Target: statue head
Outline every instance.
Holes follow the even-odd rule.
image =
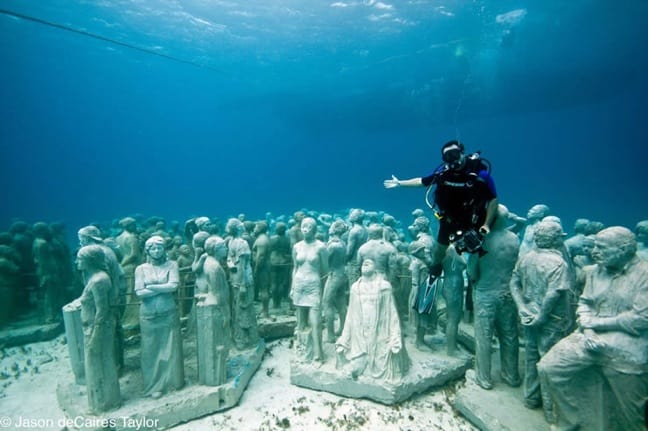
[[[375,262],[371,259],[364,259],[361,266],[361,272],[362,276],[370,276],[374,274],[376,270],[375,267]]]
[[[370,224],[367,230],[369,240],[370,239],[376,240],[378,239],[382,239],[383,237],[383,228],[380,224],[376,223],[371,223],[373,224]]]
[[[219,236],[210,236],[205,242],[205,252],[209,255],[219,259],[224,258],[227,254],[227,248],[225,240]]]
[[[494,230],[503,230],[507,228],[509,217],[509,211],[506,206],[502,204],[498,204],[497,212],[492,228]]]
[[[204,248],[205,241],[209,238],[210,234],[208,232],[204,231],[200,231],[196,233],[195,233],[193,237],[192,238],[192,245],[194,249],[199,248]]]
[[[424,215],[424,211],[422,209],[418,208],[416,209],[414,209],[411,214],[414,218],[416,218]]]
[[[342,220],[338,219],[333,222],[329,228],[329,235],[341,236],[342,235],[347,231],[347,227],[346,223]]]
[[[178,250],[180,254],[187,257],[191,256],[192,252],[190,245],[184,244],[180,246]]]
[[[283,222],[277,222],[275,225],[275,233],[280,236],[282,236],[286,234],[287,228],[286,224]]]
[[[91,244],[98,244],[103,242],[99,228],[93,225],[89,225],[82,228],[78,231],[78,237],[80,245],[83,246]]]
[[[203,216],[195,219],[195,224],[197,228],[201,231],[207,231],[210,223],[210,221],[209,217]]]
[[[301,225],[301,231],[305,238],[315,238],[317,228],[317,224],[315,219],[311,217],[307,217],[302,220]]]
[[[425,249],[425,245],[422,242],[418,241],[414,241],[409,244],[408,249],[408,253],[413,256],[418,257],[422,257],[424,253]]]
[[[256,223],[250,220],[245,220],[244,222],[243,220],[244,229],[247,233],[251,234],[254,232],[256,225]]]
[[[165,244],[166,242],[164,238],[158,235],[154,235],[145,241],[145,252],[152,260],[157,261],[161,261],[166,259],[166,251]]]
[[[101,270],[106,271],[107,266],[105,254],[103,248],[97,244],[92,244],[81,247],[77,254],[77,268],[81,271],[89,271],[89,272]]]
[[[294,219],[296,224],[299,225],[303,221],[306,216],[305,212],[300,210],[299,210],[294,213],[293,218]]]
[[[587,219],[583,218],[578,218],[574,223],[573,229],[574,229],[575,234],[586,234],[587,225],[591,222]]]
[[[414,226],[416,230],[420,233],[422,232],[425,233],[429,232],[430,226],[430,219],[424,216],[418,216],[414,221]]]
[[[259,235],[267,233],[268,229],[268,224],[264,221],[260,221],[255,224],[254,231],[255,235]]]
[[[550,219],[544,219],[536,225],[534,232],[534,241],[538,248],[546,249],[559,247],[561,245],[566,234],[564,233],[560,224]]]
[[[605,226],[602,222],[596,221],[590,221],[587,225],[585,229],[585,233],[588,235],[595,235],[605,228]]]
[[[137,224],[135,219],[131,217],[124,217],[126,218],[122,218],[119,222],[119,226],[124,230],[128,232],[132,233],[136,232]]]
[[[639,222],[638,222],[635,228],[635,232],[637,240],[639,243],[646,244],[648,243],[648,220],[644,220]]]
[[[50,227],[47,223],[42,222],[38,222],[33,225],[33,226],[32,230],[35,237],[40,238],[47,240],[51,240],[53,236]]]
[[[533,206],[528,210],[527,217],[528,221],[536,221],[540,220],[548,215],[549,215],[550,211],[549,207],[544,204],[537,204]]]
[[[385,226],[394,227],[397,225],[397,222],[395,218],[389,214],[385,214],[383,215],[383,219],[382,221]]]
[[[629,229],[619,226],[615,226],[601,230],[594,238],[594,247],[591,253],[594,261],[609,272],[613,273],[622,270],[629,261],[636,255],[637,245],[635,236]]]
[[[591,252],[594,248],[595,240],[593,235],[589,235],[584,237],[581,246],[581,254],[585,256],[591,257]]]
[[[364,220],[365,214],[364,210],[355,208],[357,209],[351,209],[349,216],[349,221],[353,223],[360,223]]]
[[[241,235],[244,229],[244,227],[243,222],[236,218],[230,218],[227,223],[226,226],[226,230],[227,234],[237,237]]]

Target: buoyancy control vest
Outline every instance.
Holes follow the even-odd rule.
[[[430,187],[435,186],[434,195],[434,205],[430,206],[435,212],[437,218],[464,225],[476,225],[485,215],[486,204],[489,200],[488,184],[480,173],[484,171],[489,174],[491,169],[490,162],[480,156],[479,151],[465,157],[465,166],[460,170],[453,169],[446,163],[441,164],[433,173],[434,179]],[[426,195],[426,201],[430,205]]]

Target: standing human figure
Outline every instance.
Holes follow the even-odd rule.
[[[391,284],[394,279],[394,275],[397,271],[396,269],[398,252],[395,246],[389,242],[383,239],[383,230],[382,226],[376,223],[372,223],[367,230],[368,236],[368,240],[360,246],[357,252],[357,262],[359,266],[366,259],[371,259],[375,265],[376,271],[384,277]]]
[[[197,351],[199,378],[201,384],[216,386],[225,383],[227,376],[227,359],[231,342],[231,310],[230,291],[225,272],[220,262],[227,256],[227,247],[225,242],[220,236],[211,236],[204,242],[204,247],[206,256],[201,273],[197,277],[197,286],[201,287],[196,293],[196,319]]]
[[[296,309],[297,319],[296,333],[297,337],[297,351],[301,350],[306,358],[312,357],[315,361],[324,362],[324,355],[322,345],[321,306],[321,299],[325,276],[329,273],[328,263],[328,252],[325,244],[321,241],[316,239],[316,220],[307,216],[301,223],[301,230],[304,239],[295,244],[293,248],[293,272],[290,296]]]
[[[341,236],[348,230],[346,224],[341,220],[336,220],[331,225],[329,229],[329,238],[327,245],[329,272],[324,288],[323,299],[324,316],[326,320],[327,336],[327,341],[331,343],[335,342],[336,331],[335,330],[335,321],[337,316],[339,319],[339,329],[343,328],[346,315],[348,299],[348,279],[346,273],[346,245]]]
[[[467,274],[473,285],[473,298],[474,310],[476,383],[484,389],[491,389],[493,385],[491,374],[491,345],[494,332],[498,337],[500,350],[501,370],[501,379],[510,386],[514,387],[520,384],[518,365],[519,345],[517,315],[516,307],[510,292],[509,284],[518,255],[519,245],[518,237],[507,229],[507,208],[499,204],[497,216],[491,230],[483,245],[484,255],[471,254],[468,261]]]
[[[119,406],[121,401],[115,350],[115,329],[117,322],[114,310],[116,306],[114,299],[112,281],[107,272],[106,259],[102,248],[98,245],[89,245],[81,248],[77,254],[77,266],[82,275],[84,282],[84,288],[78,303],[81,308],[81,319],[84,335],[84,358],[85,380],[89,411],[94,414],[110,410]]]
[[[255,289],[258,299],[261,303],[261,317],[269,318],[270,285],[271,283],[270,239],[267,233],[268,229],[268,224],[264,221],[260,221],[255,224],[254,233],[255,239],[252,249],[253,276]]]
[[[411,257],[409,269],[411,273],[411,286],[408,303],[410,311],[409,320],[412,324],[415,330],[415,345],[419,350],[426,351],[432,350],[425,342],[424,338],[436,316],[436,307],[427,312],[419,313],[416,306],[416,299],[422,284],[428,280],[429,274],[429,260],[425,244],[421,241],[414,241],[409,244],[408,250]],[[433,312],[435,316],[429,316]]]
[[[535,226],[538,223],[545,217],[550,214],[550,210],[548,206],[544,204],[536,204],[527,211],[526,224],[523,232],[520,246],[519,257],[525,256],[524,255],[536,246],[533,239]]]
[[[464,272],[466,268],[466,262],[464,258],[461,254],[457,253],[454,247],[449,247],[446,252],[446,256],[443,261],[443,273],[442,290],[446,305],[446,314],[447,318],[446,329],[446,342],[447,354],[451,356],[456,356],[458,352],[457,347],[457,337],[459,324],[462,318],[464,299]]]
[[[524,328],[525,352],[524,405],[529,408],[543,407],[545,417],[550,423],[554,423],[553,404],[547,388],[541,388],[536,365],[549,349],[573,329],[573,318],[571,302],[571,294],[575,280],[574,275],[561,252],[564,235],[560,224],[549,221],[542,221],[535,225],[534,234],[535,247],[517,261],[510,283],[511,293],[516,303],[521,322]]]
[[[251,262],[251,251],[248,243],[242,236],[245,228],[243,222],[235,218],[230,218],[226,225],[226,231],[229,236],[227,259],[227,265],[229,272],[229,279],[232,295],[233,308],[232,317],[232,334],[235,347],[240,350],[248,349],[256,346],[259,340],[254,300],[253,277]]]
[[[137,225],[136,220],[130,217],[120,219],[119,224],[123,230],[115,239],[116,242],[122,254],[122,258],[120,264],[124,273],[126,288],[125,297],[120,298],[120,304],[124,304],[121,309],[122,321],[122,325],[128,327],[134,327],[139,321],[138,309],[136,298],[134,291],[134,278],[135,268],[142,263],[142,253],[139,240],[137,233]]]
[[[101,231],[95,225],[90,225],[80,228],[77,234],[80,247],[93,244],[99,245],[102,249],[106,262],[106,266],[109,277],[111,278],[113,290],[112,294],[114,298],[113,300],[115,304],[122,304],[127,291],[125,274],[118,257],[113,248],[107,246],[102,238]],[[116,330],[116,345],[117,353],[116,358],[119,368],[123,367],[124,363],[124,336],[121,319],[123,310],[120,305],[113,310],[116,316],[117,321]]]
[[[61,301],[64,292],[62,284],[60,266],[61,262],[57,262],[52,241],[52,233],[50,228],[45,222],[36,222],[33,227],[34,238],[32,251],[38,283],[39,312],[39,316],[44,323],[52,323],[60,319],[60,313]]]
[[[273,308],[279,309],[283,300],[287,300],[289,290],[290,290],[292,267],[292,253],[290,240],[286,234],[287,228],[286,224],[282,222],[277,222],[275,226],[275,234],[270,237],[271,286],[271,293]]]
[[[179,286],[179,272],[177,262],[167,259],[164,237],[154,235],[145,242],[145,252],[149,261],[138,266],[135,272],[135,292],[142,301],[140,308],[141,352],[141,365],[146,395],[157,399],[168,391],[180,389],[184,384],[184,376],[183,357],[179,315],[174,294]]]
[[[358,262],[357,255],[358,249],[368,240],[368,233],[366,228],[363,223],[365,215],[364,209],[352,209],[349,214],[348,221],[350,225],[347,241],[347,276],[350,284],[351,284],[360,277],[360,265]]]

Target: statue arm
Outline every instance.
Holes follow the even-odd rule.
[[[603,317],[599,317],[591,315],[584,319],[580,318],[581,326],[591,329],[597,332],[616,331],[625,332],[635,336],[639,336],[648,329],[648,288],[639,289],[639,294],[632,299],[632,308],[622,312],[615,316]]]
[[[135,279],[134,290],[136,295],[140,297],[150,297],[156,294],[146,286],[144,280],[144,275],[143,271],[144,271],[142,266],[138,266],[135,271]]]
[[[207,254],[203,252],[203,254],[202,252],[198,258],[198,254],[195,256],[197,257],[193,263],[192,262],[191,268],[192,272],[196,273],[201,273],[203,270],[203,266],[205,261],[207,257]]]
[[[166,283],[150,284],[145,287],[155,293],[168,293],[176,291],[179,285],[179,272],[177,264],[175,261],[167,261],[171,263],[168,273],[168,279]]]
[[[497,214],[497,210],[499,202],[497,197],[495,197],[489,201],[487,205],[486,214],[485,220],[483,224],[480,228],[481,233],[490,233],[490,228]]]
[[[520,275],[520,269],[517,263],[512,274],[509,286],[512,297],[517,307],[519,315],[522,320],[531,316],[531,312],[527,308],[522,296],[522,281]]]
[[[480,277],[479,264],[479,257],[474,253],[469,256],[467,263],[467,267],[466,269],[468,277],[470,281],[473,285],[477,283]]]
[[[323,278],[327,276],[329,272],[329,254],[327,249],[326,246],[321,246],[323,247],[320,247],[318,255],[319,255],[320,267],[320,278]]]
[[[109,293],[112,286],[109,278],[106,274],[105,277],[101,277],[98,281],[94,282],[91,288],[93,296],[96,313],[94,318],[95,324],[104,323],[110,315],[110,300]]]
[[[548,319],[551,312],[555,307],[563,294],[569,291],[570,285],[570,280],[566,264],[561,259],[561,264],[552,270],[547,280],[548,286],[547,292],[544,296],[540,309],[534,320],[533,325],[539,325],[544,324]]]
[[[356,244],[357,240],[355,234],[351,233],[350,232],[347,244],[346,255],[346,259],[349,263],[352,259],[356,248]]]

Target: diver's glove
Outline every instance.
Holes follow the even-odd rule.
[[[396,177],[393,175],[392,174],[392,178],[384,181],[384,187],[388,189],[393,188],[400,186],[400,180]]]

